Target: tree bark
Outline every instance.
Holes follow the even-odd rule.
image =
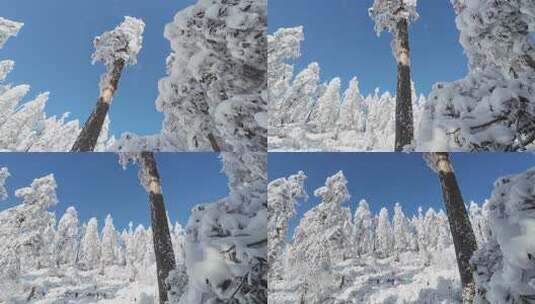
[[[395,50],[397,65],[397,85],[396,102],[395,125],[395,151],[402,151],[405,146],[412,143],[414,136],[411,81],[410,68],[410,51],[409,44],[408,21],[403,18],[397,23],[397,30],[395,38]]]
[[[212,147],[213,151],[217,153],[221,152],[220,146],[219,145],[215,137],[212,133],[209,133],[208,135],[208,139]]]
[[[115,62],[112,70],[109,76],[109,82],[108,86],[102,89],[101,93],[94,109],[77,138],[70,152],[90,152],[94,151],[96,145],[102,129],[103,125],[111,104],[113,96],[117,90],[120,78],[126,62],[122,59],[120,59]]]
[[[142,152],[143,168],[148,175],[149,181],[148,180],[151,217],[151,222],[153,234],[153,241],[157,270],[157,276],[159,295],[159,304],[165,304],[168,300],[168,292],[171,287],[167,285],[166,280],[170,272],[176,268],[176,263],[168,223],[161,187],[160,178],[153,152]]]
[[[475,285],[473,277],[473,270],[470,265],[470,260],[477,248],[476,240],[456,178],[448,153],[432,153],[438,173],[451,232],[455,249],[457,262],[462,284],[462,289],[463,303],[472,303],[475,295]]]

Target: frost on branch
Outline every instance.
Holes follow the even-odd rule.
[[[378,36],[384,31],[395,32],[396,27],[400,20],[405,19],[410,22],[413,22],[417,20],[419,16],[416,10],[417,4],[417,0],[375,0],[373,5],[369,10],[369,15],[375,22],[375,30]]]
[[[471,261],[476,270],[476,275],[475,279],[479,289],[479,296],[482,304],[486,300],[492,303],[529,303],[535,294],[535,167],[525,172],[517,175],[504,177],[497,181],[488,204],[489,226],[492,232],[489,242],[475,254]]]
[[[106,65],[108,69],[111,69],[117,60],[122,59],[126,64],[133,65],[137,64],[137,56],[141,49],[143,39],[142,35],[144,30],[145,25],[142,20],[135,18],[126,16],[124,22],[114,29],[103,33],[102,35],[95,38],[94,43],[95,51],[92,55],[93,64],[100,60]]]
[[[5,189],[5,184],[6,180],[10,175],[9,171],[7,167],[4,167],[0,169],[0,200],[4,200],[8,198],[8,194],[6,188]]]
[[[457,15],[456,23],[460,33],[460,41],[468,57],[470,70],[466,77],[451,83],[439,83],[435,85],[428,99],[420,128],[422,134],[420,150],[428,151],[465,150],[488,150],[511,151],[532,149],[535,138],[535,48],[529,34],[535,29],[534,21],[535,9],[532,1],[498,1],[484,0],[478,1],[452,0]]]
[[[16,36],[24,24],[22,23],[17,22],[13,21],[0,17],[0,49],[4,46],[8,39],[13,36]]]

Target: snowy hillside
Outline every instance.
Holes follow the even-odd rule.
[[[324,186],[315,190],[314,194],[321,201],[302,216],[290,240],[287,240],[288,222],[296,214],[295,205],[300,198],[307,197],[305,190],[306,177],[303,172],[273,181],[268,185],[269,207],[281,211],[271,214],[269,219],[270,303],[461,303],[461,285],[449,220],[445,212],[419,208],[417,215],[406,216],[400,204],[395,205],[392,217],[386,208],[382,208],[378,214],[372,214],[366,200],[360,201],[353,217],[348,206],[349,195],[346,185],[347,181],[341,171],[327,179]],[[535,223],[535,216],[517,211],[532,208],[533,184],[528,183],[534,176],[533,169],[517,176],[503,178],[496,183],[496,187],[490,199],[481,205],[472,202],[467,208],[468,217],[480,250],[472,258],[472,267],[478,271],[474,273],[478,290],[477,303],[518,303],[514,299],[530,299],[535,291],[533,269],[533,252],[535,240],[527,238]],[[500,262],[507,256],[508,263]],[[504,246],[513,250],[499,249]]]

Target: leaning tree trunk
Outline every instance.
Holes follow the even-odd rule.
[[[151,220],[153,235],[153,242],[156,261],[158,286],[159,292],[159,304],[165,304],[168,300],[168,292],[170,288],[166,282],[169,273],[176,268],[176,262],[169,230],[168,221],[161,189],[160,178],[153,152],[142,152],[143,169],[147,175],[150,201]]]
[[[453,168],[450,161],[448,153],[432,153],[432,157],[439,176],[445,205],[456,254],[457,262],[462,284],[462,289],[463,303],[472,303],[475,295],[475,285],[473,277],[473,270],[470,265],[470,260],[477,248],[476,239],[466,210],[464,201],[455,176]]]
[[[112,71],[108,74],[109,82],[107,86],[101,90],[101,94],[93,111],[84,126],[70,152],[90,152],[94,151],[96,145],[99,137],[113,97],[117,89],[120,78],[126,62],[122,59],[120,59],[115,62]]]
[[[403,18],[398,22],[395,37],[395,50],[397,65],[397,85],[396,102],[395,125],[395,151],[402,151],[404,147],[412,143],[414,136],[412,101],[411,79],[410,70],[410,53],[409,44],[408,21]]]

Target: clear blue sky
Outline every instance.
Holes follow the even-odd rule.
[[[126,171],[118,164],[118,155],[109,153],[46,153],[42,154],[14,153],[2,153],[0,157],[0,167],[8,167],[12,176],[6,181],[10,197],[0,203],[0,211],[10,207],[21,202],[13,195],[16,189],[30,185],[33,179],[54,173],[58,186],[57,192],[60,203],[52,209],[56,212],[58,220],[68,206],[75,206],[79,213],[80,219],[85,222],[92,217],[97,217],[101,228],[107,213],[112,214],[116,228],[126,228],[130,220],[136,225],[141,223],[147,227],[150,223],[148,201],[148,195],[138,181],[136,167],[130,165]],[[211,153],[161,153],[156,155],[162,182],[166,207],[173,223],[177,220],[184,226],[187,222],[191,208],[197,204],[209,202],[228,196],[227,179],[221,172],[222,165],[218,155]]]
[[[407,154],[403,153],[269,153],[269,180],[288,176],[302,170],[308,177],[305,184],[310,200],[299,203],[297,216],[293,218],[290,224],[291,232],[293,230],[304,213],[318,203],[319,199],[313,196],[314,190],[324,185],[326,178],[342,170],[348,181],[348,189],[351,195],[349,205],[353,213],[359,200],[366,199],[373,213],[377,214],[382,207],[387,207],[391,213],[395,203],[400,202],[406,215],[416,214],[419,205],[425,209],[432,207],[436,210],[443,209],[441,188],[436,174],[428,168],[420,153]],[[535,154],[528,153],[452,153],[452,161],[465,202],[474,201],[480,204],[489,197],[495,181],[502,176],[519,173],[535,166]]]
[[[163,36],[164,26],[173,20],[174,15],[183,8],[196,2],[192,0],[171,1],[167,0],[101,0],[83,1],[61,0],[42,1],[28,0],[0,1],[0,16],[26,23],[17,37],[11,38],[0,52],[0,59],[13,59],[16,63],[15,69],[9,76],[7,81],[16,84],[28,84],[33,87],[28,97],[32,98],[40,92],[50,91],[51,95],[46,110],[49,115],[71,112],[71,118],[78,118],[83,124],[89,115],[98,95],[99,76],[105,71],[103,64],[91,65],[92,43],[94,37],[117,26],[126,15],[142,18],[146,24],[143,48],[139,56],[137,65],[128,68],[122,79],[110,113],[112,121],[111,128],[112,134],[119,135],[126,131],[147,134],[159,132],[163,115],[155,110],[154,102],[157,96],[157,81],[165,75],[165,61],[170,52],[170,43]]]
[[[376,87],[394,92],[396,84],[396,66],[390,46],[392,35],[386,32],[378,38],[373,28],[374,24],[367,14],[373,0],[339,0],[335,1],[317,0],[269,0],[269,30],[271,34],[281,27],[304,26],[305,40],[302,46],[302,57],[296,61],[296,71],[300,71],[314,60],[320,64],[322,81],[327,81],[335,77],[341,77],[346,88],[349,80],[355,75],[359,78],[361,85],[361,92],[366,95],[373,92]],[[452,81],[463,77],[467,70],[467,60],[459,43],[459,34],[454,22],[454,13],[449,1],[418,1],[418,8],[421,18],[410,26],[410,38],[412,57],[412,73],[418,93],[428,94],[433,84],[439,81]]]

